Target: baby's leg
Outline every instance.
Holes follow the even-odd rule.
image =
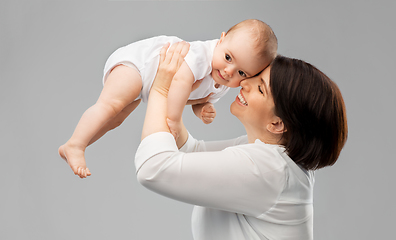
[[[137,105],[137,103],[131,105],[140,93],[142,84],[140,75],[136,69],[120,65],[113,69],[109,75],[105,83],[101,94],[97,102],[84,113],[79,122],[71,138],[63,145],[59,149],[60,156],[67,161],[74,173],[82,178],[90,175],[90,171],[86,166],[84,154],[87,146],[95,140],[94,138],[104,134],[98,133],[107,126],[105,125],[114,119],[126,118],[125,113],[129,114]],[[122,114],[122,112],[126,107],[127,109]],[[121,115],[117,118],[120,113]]]
[[[88,145],[88,146],[95,142],[105,134],[109,131],[114,129],[121,125],[122,123],[130,114],[139,104],[141,102],[141,98],[131,103],[127,106],[114,118],[108,121],[101,129],[91,140]]]

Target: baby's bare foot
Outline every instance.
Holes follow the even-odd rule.
[[[64,145],[63,145],[58,148],[58,152],[60,156],[64,161],[65,159],[66,164],[68,162],[64,151]]]
[[[86,177],[91,175],[90,171],[89,170],[86,166],[84,155],[84,151],[71,147],[66,144],[63,145],[58,148],[58,152],[62,159],[63,159],[68,163],[75,175],[77,175],[81,178],[86,178]]]

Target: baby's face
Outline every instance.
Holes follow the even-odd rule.
[[[226,36],[223,33],[219,42],[214,51],[212,62],[212,71],[211,75],[215,82],[225,86],[234,88],[239,86],[240,83],[243,79],[254,76],[264,69],[266,66],[265,61],[266,60],[258,57],[253,47],[251,38],[249,34],[242,30]]]

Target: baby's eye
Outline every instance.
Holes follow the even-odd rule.
[[[225,54],[225,58],[227,61],[231,61],[231,57],[227,54]]]
[[[263,94],[265,93],[262,91],[260,84],[258,87],[258,89],[262,95]]]
[[[239,70],[238,72],[241,77],[246,77],[246,75],[243,71]]]

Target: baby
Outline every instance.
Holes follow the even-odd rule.
[[[207,103],[191,105],[195,114],[206,124],[213,122],[215,114],[213,103],[217,102],[231,87],[238,87],[241,80],[254,76],[259,73],[270,64],[277,54],[277,40],[275,34],[269,26],[260,20],[251,19],[240,22],[221,35],[219,40],[199,41],[190,42],[190,49],[181,67],[174,77],[169,91],[168,104],[168,122],[171,132],[175,135],[179,130],[181,119],[182,110],[187,102],[202,99],[211,94]],[[147,102],[150,89],[158,68],[160,50],[167,43],[174,43],[183,41],[176,37],[160,36],[139,41],[118,49],[110,56],[105,65],[103,78],[104,86],[100,96],[96,103],[84,112],[71,138],[58,149],[60,155],[69,165],[75,174],[83,178],[92,175],[86,165],[84,154],[86,147],[93,143],[110,130],[119,126],[132,111],[139,105],[140,101]],[[199,87],[192,92],[192,86],[197,80],[201,80]]]

